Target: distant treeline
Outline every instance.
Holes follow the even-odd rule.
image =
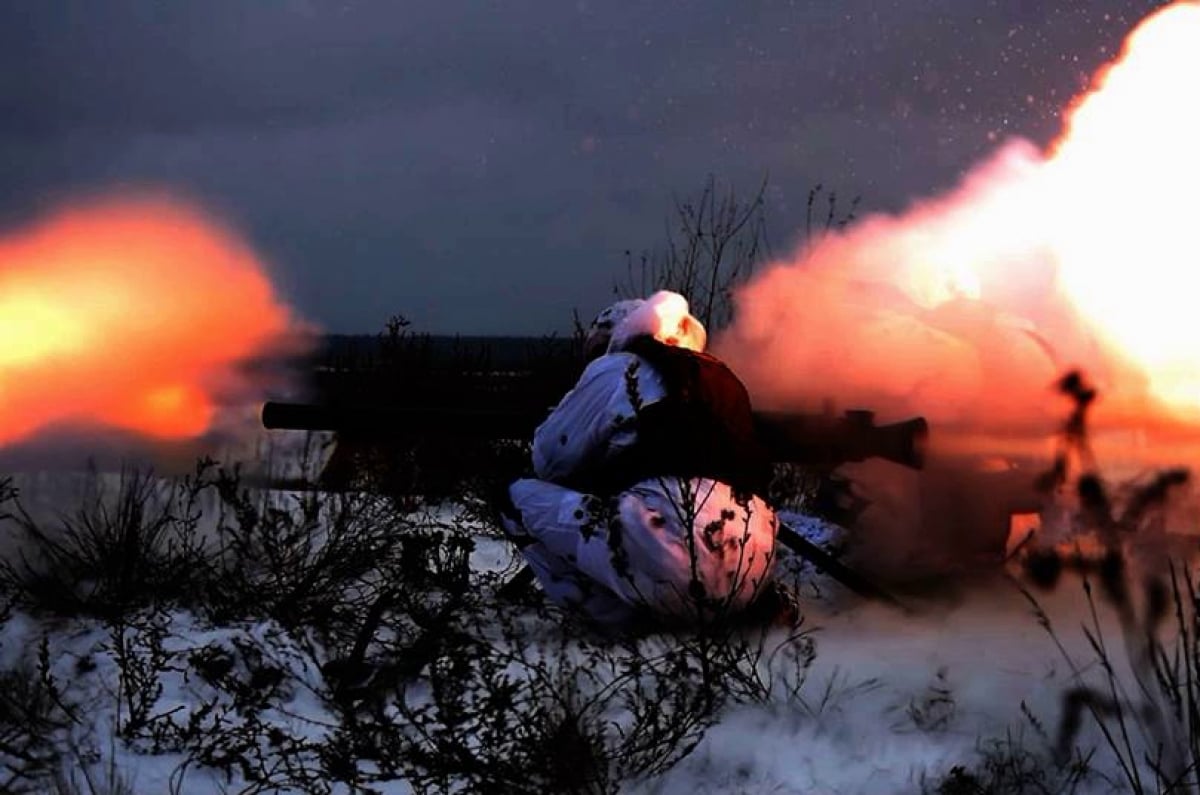
[[[553,404],[573,383],[583,366],[579,341],[571,337],[459,336],[404,333],[369,335],[326,335],[303,367],[308,375],[303,394],[306,401],[352,405],[374,404],[474,408],[482,406],[521,408]]]
[[[401,338],[364,334],[357,335],[337,334],[325,335],[314,357],[319,363],[384,362],[397,357],[407,360],[417,358],[433,367],[478,364],[494,370],[522,370],[548,361],[561,361],[573,357],[578,349],[578,342],[571,337],[471,336],[406,333]]]

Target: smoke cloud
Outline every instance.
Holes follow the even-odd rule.
[[[1200,229],[1192,219],[1200,171],[1200,113],[1193,98],[1200,73],[1200,3],[1178,3],[1149,18],[1128,38],[1122,55],[1071,108],[1063,137],[1046,153],[1021,140],[1010,141],[974,170],[948,195],[917,202],[904,214],[870,216],[842,232],[827,233],[766,270],[736,296],[736,321],[713,347],[743,375],[758,406],[814,411],[831,402],[839,408],[870,408],[887,417],[923,414],[937,429],[960,429],[1002,435],[1051,433],[1065,409],[1052,392],[1055,380],[1068,368],[1082,368],[1101,390],[1098,421],[1200,414],[1200,327],[1191,320],[1200,285]]]

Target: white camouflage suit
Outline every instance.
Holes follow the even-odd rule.
[[[694,621],[747,606],[764,587],[773,565],[777,520],[774,512],[759,496],[738,499],[728,484],[707,478],[651,477],[612,495],[588,494],[565,487],[579,472],[596,470],[639,441],[632,422],[635,398],[645,407],[665,396],[664,380],[644,358],[620,349],[631,339],[648,332],[661,341],[701,352],[707,336],[699,322],[688,314],[686,301],[674,293],[660,293],[645,301],[621,302],[598,317],[588,342],[607,341],[612,326],[607,353],[592,361],[572,389],[537,430],[533,442],[533,464],[537,479],[518,480],[509,491],[522,523],[505,523],[550,599],[578,609],[600,623],[615,624],[646,613],[658,619]]]

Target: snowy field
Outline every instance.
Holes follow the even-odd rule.
[[[1079,576],[1065,574],[1053,591],[1033,591],[1055,633],[1049,633],[1009,572],[941,594],[910,598],[907,612],[862,600],[793,558],[781,565],[781,576],[796,586],[804,619],[799,628],[743,629],[737,637],[767,651],[752,663],[759,680],[752,693],[724,699],[707,726],[688,736],[698,744],[661,774],[619,776],[600,789],[653,793],[1107,792],[1136,790],[1161,791],[1144,756],[1167,738],[1186,750],[1191,733],[1174,723],[1145,666],[1129,668],[1138,640],[1096,588],[1094,616]],[[349,637],[330,622],[307,625],[295,616],[320,614],[315,601],[307,613],[288,612],[270,595],[278,574],[238,575],[263,590],[262,613],[232,601],[222,616],[204,606],[203,595],[159,605],[134,599],[121,611],[56,611],[18,600],[0,628],[0,662],[9,695],[0,742],[6,791],[153,793],[415,791],[413,786],[370,752],[346,762],[351,728],[391,721],[401,727],[439,697],[421,669],[399,675],[419,609],[373,598],[401,569],[347,572],[349,585],[322,579],[315,587],[341,588],[338,605],[352,608]],[[519,704],[523,677],[556,654],[552,669],[587,693],[597,654],[625,655],[616,639],[565,639],[562,618],[538,605],[536,596],[506,610],[509,631],[481,629],[483,645],[461,647],[467,656],[513,643],[529,647],[490,673],[477,659],[461,660],[465,676],[511,676]],[[482,603],[497,600],[492,577],[514,570],[511,550],[463,505],[422,506],[386,532],[432,528],[439,538],[470,537],[470,587]],[[31,515],[45,528],[93,493],[97,480],[83,475],[22,473],[13,478]],[[1111,713],[1103,724],[1086,708],[1065,759],[1054,760],[1066,695],[1086,682],[1106,692],[1116,680],[1127,731]],[[346,679],[329,663],[345,659],[376,603],[383,615],[357,659],[369,668],[363,692],[346,699]],[[193,527],[210,545],[237,516],[214,488],[201,499]],[[599,730],[620,748],[620,729],[636,725],[636,708],[615,697],[604,708]],[[840,536],[839,529],[792,515],[791,522],[820,544]],[[327,527],[312,539],[298,570],[336,547]],[[10,516],[3,529],[9,562],[30,550]],[[553,732],[544,738],[548,757],[573,760],[578,747]],[[258,503],[297,511],[305,496],[249,492]],[[45,723],[22,719],[13,706],[37,703]],[[1088,634],[1106,649],[1114,670],[1110,679]],[[376,747],[398,754],[414,752],[410,739]],[[1132,750],[1137,769],[1124,768],[1113,747]],[[1134,625],[1145,612],[1140,587],[1133,587]],[[110,497],[120,489],[120,477],[100,475]],[[672,639],[650,637],[643,648],[670,648]],[[98,583],[77,579],[79,592],[97,593]],[[539,791],[537,786],[509,782],[510,791]],[[39,780],[19,773],[37,768],[50,775]],[[486,761],[490,749],[467,750]]]

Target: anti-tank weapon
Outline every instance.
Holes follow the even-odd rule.
[[[428,406],[347,406],[269,402],[263,406],[262,421],[264,428],[316,431],[329,431],[384,440],[423,439],[519,440],[532,438],[535,430],[548,414],[548,409],[493,409]],[[876,425],[872,412],[857,410],[840,415],[756,412],[754,416],[759,437],[773,461],[799,464],[814,468],[831,469],[843,463],[880,458],[915,469],[923,467],[928,424],[920,417],[885,425]]]
[[[495,409],[424,406],[343,406],[268,402],[263,408],[262,421],[265,428],[281,430],[332,431],[352,437],[367,437],[379,442],[425,439],[489,441],[530,439],[549,410]],[[828,471],[844,463],[879,458],[916,470],[923,467],[928,426],[921,417],[885,425],[876,425],[872,412],[857,410],[842,415],[759,412],[754,415],[757,433],[772,460]],[[796,532],[784,527],[779,536],[780,542],[860,595],[895,603],[893,598]]]

